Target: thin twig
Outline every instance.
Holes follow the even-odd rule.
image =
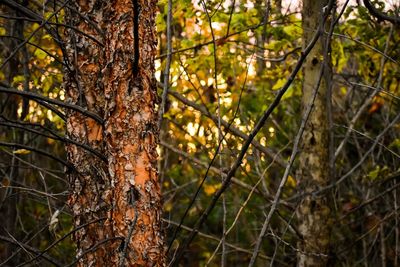
[[[56,161],[67,167],[71,170],[75,168],[69,163],[47,152],[43,150],[42,150],[29,146],[16,143],[11,143],[0,141],[0,146],[11,147],[15,148],[24,149],[35,152],[39,154],[43,155]]]
[[[26,244],[20,242],[16,242],[16,241],[10,238],[5,237],[0,235],[0,240],[10,243],[22,246],[24,249],[32,253],[39,254],[40,254],[40,251],[37,249]],[[63,265],[53,258],[47,255],[40,255],[40,257],[41,257],[49,262],[55,266],[63,266]]]
[[[167,17],[167,23],[166,27],[167,31],[167,54],[166,63],[164,71],[164,77],[163,86],[162,97],[159,112],[159,119],[158,124],[160,128],[163,119],[163,115],[164,115],[166,111],[168,90],[170,82],[169,83],[170,73],[170,69],[172,57],[172,0],[168,0]]]
[[[100,116],[80,106],[72,104],[69,104],[59,100],[55,99],[48,98],[38,94],[36,94],[32,92],[21,91],[16,89],[4,87],[5,86],[0,86],[0,92],[19,95],[37,101],[39,104],[40,102],[36,100],[39,100],[44,101],[55,105],[77,111],[93,119],[100,124],[103,125],[104,121]]]

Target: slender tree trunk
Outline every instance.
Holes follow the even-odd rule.
[[[327,88],[329,81],[329,71],[326,67],[322,72],[324,56],[326,38],[322,37],[315,46],[308,57],[303,67],[304,83],[303,81],[302,113],[304,114],[312,99],[315,88],[319,86],[315,100],[313,109],[307,122],[302,141],[302,148],[300,156],[300,164],[297,176],[299,180],[299,188],[304,192],[310,192],[315,191],[327,185],[330,179],[329,170],[329,141],[327,101]],[[327,197],[323,195],[321,196],[306,196],[300,204],[298,211],[299,230],[304,239],[299,243],[298,266],[326,266],[328,258],[321,254],[328,254],[328,250],[330,239],[330,222],[329,218],[330,210],[327,202]],[[307,45],[317,29],[321,21],[323,7],[328,4],[328,0],[305,0],[303,3],[303,45]]]
[[[69,62],[64,83],[69,103],[80,105],[97,114],[104,120],[103,124],[76,112],[68,111],[67,133],[70,138],[89,145],[103,154],[106,158],[102,159],[74,145],[67,145],[68,158],[74,167],[69,174],[71,193],[69,200],[74,216],[74,227],[83,227],[74,234],[77,250],[78,266],[165,266],[163,239],[161,231],[161,204],[156,165],[157,157],[156,147],[158,142],[157,114],[155,110],[157,99],[154,72],[154,58],[156,50],[156,39],[154,21],[156,10],[156,0],[118,0],[108,1],[86,0],[75,2],[74,7],[81,15],[71,9],[66,16],[68,23],[88,35],[94,37],[97,41],[71,29],[67,31],[67,58]]]
[[[260,8],[263,7],[262,11],[261,12],[262,15],[261,20],[264,24],[262,27],[262,32],[257,36],[258,40],[258,46],[264,48],[265,44],[267,40],[267,26],[270,14],[270,1],[268,0],[260,0],[256,1],[256,3]],[[264,72],[265,66],[264,54],[265,50],[263,49],[259,49],[258,51],[257,64],[257,77],[261,77]],[[264,8],[262,5],[263,1],[265,4]]]
[[[283,13],[282,12],[282,0],[276,0],[274,1],[276,6],[277,12],[279,14]]]
[[[10,232],[15,238],[19,238],[16,221],[17,215],[17,208],[19,201],[19,194],[12,188],[8,188],[0,190],[0,216],[4,219],[2,223],[2,229],[0,229],[0,234],[7,236]],[[13,53],[15,48],[20,44],[19,38],[23,37],[24,22],[20,20],[7,20],[5,27],[8,35],[13,38],[6,38],[4,42],[5,47],[3,47],[4,58],[8,58]],[[18,106],[21,100],[18,96],[12,95],[0,94],[0,113],[8,119],[15,121],[24,117],[18,117]],[[1,163],[7,163],[10,167],[2,182],[7,183],[11,186],[19,186],[22,176],[19,167],[19,162],[15,157],[11,157],[1,151],[0,153]],[[4,72],[5,76],[5,82],[11,86],[13,80],[19,73],[20,67],[24,57],[22,53],[18,53],[10,59],[6,65]],[[10,129],[1,133],[1,138],[10,142],[23,143],[24,137],[24,132],[17,129]],[[8,243],[4,243],[0,248],[0,259],[5,259],[12,255],[15,250],[15,245]],[[3,7],[0,11],[15,16],[20,16],[19,12]],[[16,258],[10,259],[9,264],[15,264]],[[24,86],[27,86],[27,78],[25,74]],[[25,45],[21,50],[26,52]],[[24,111],[26,111],[26,105],[24,105]]]

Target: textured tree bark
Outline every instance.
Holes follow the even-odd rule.
[[[330,77],[330,70],[325,67],[321,77],[321,69],[324,63],[323,60],[331,60],[328,58],[324,59],[324,51],[329,47],[325,47],[326,39],[323,34],[309,55],[303,67],[303,74],[304,76],[302,102],[302,113],[304,114],[312,99],[315,88],[319,85],[318,92],[316,96],[313,109],[307,122],[302,141],[302,148],[300,156],[300,165],[297,174],[299,181],[299,189],[303,192],[309,192],[316,191],[328,184],[330,178],[329,163],[329,144],[327,100],[327,88]],[[298,266],[326,266],[328,258],[324,255],[328,255],[328,250],[330,239],[330,210],[328,204],[327,197],[323,195],[318,197],[312,196],[308,196],[303,199],[299,206],[297,215],[299,222],[299,230],[303,237],[298,246],[301,252],[298,255]],[[328,4],[328,0],[305,0],[303,3],[303,46],[307,45],[317,29],[321,21],[323,7]]]
[[[68,63],[64,84],[68,102],[84,106],[89,110],[98,114],[104,119],[103,125],[77,112],[68,111],[67,133],[70,138],[89,145],[107,156],[107,162],[74,145],[67,145],[68,160],[76,167],[69,174],[71,189],[69,204],[73,212],[75,228],[84,225],[73,237],[77,247],[78,266],[165,266],[163,239],[161,231],[161,203],[156,164],[157,158],[156,148],[158,141],[157,114],[155,110],[157,99],[154,72],[154,60],[156,49],[156,39],[154,21],[156,10],[156,0],[116,0],[110,1],[88,0],[74,1],[73,6],[81,15],[70,8],[66,17],[67,23],[95,39],[86,36],[72,29],[66,30]]]

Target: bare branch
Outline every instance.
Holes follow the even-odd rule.
[[[72,165],[65,161],[45,151],[29,146],[16,143],[9,143],[1,141],[0,142],[0,146],[11,147],[20,149],[24,149],[35,152],[39,154],[43,155],[56,161],[67,167],[71,170],[75,168]]]
[[[36,101],[40,104],[40,101],[44,101],[55,105],[77,111],[93,119],[102,125],[104,124],[104,120],[98,115],[92,112],[87,110],[80,106],[72,104],[69,104],[59,100],[53,99],[48,98],[31,92],[17,90],[12,88],[8,88],[3,86],[0,86],[0,92],[19,95]]]
[[[384,13],[375,8],[372,3],[368,0],[363,0],[363,2],[365,6],[374,17],[381,21],[388,21],[394,24],[400,24],[400,18],[387,15]]]
[[[18,242],[10,238],[5,237],[0,235],[0,240],[10,243],[20,246],[21,246],[26,250],[28,251],[39,255],[40,253],[41,252],[37,249],[21,242]],[[47,255],[41,255],[40,257],[46,260],[51,263],[55,266],[64,266],[56,260],[51,257]]]

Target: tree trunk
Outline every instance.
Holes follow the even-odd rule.
[[[9,165],[10,167],[6,174],[0,180],[3,183],[9,183],[10,188],[0,190],[0,215],[3,219],[0,234],[6,236],[10,233],[16,238],[19,239],[19,234],[16,221],[17,215],[17,207],[20,201],[19,194],[11,187],[20,185],[22,175],[19,166],[19,161],[14,157],[12,157],[0,150],[0,163]],[[20,20],[6,20],[5,27],[7,35],[13,38],[4,38],[4,47],[1,47],[2,51],[2,59],[7,58],[13,53],[15,48],[21,43],[18,38],[23,38],[24,21]],[[8,119],[15,121],[19,119],[23,120],[25,118],[19,116],[17,111],[21,98],[15,95],[0,94],[0,109],[3,116]],[[22,53],[16,53],[7,63],[4,70],[5,82],[11,86],[14,79],[19,74],[20,66],[23,62],[24,58]],[[1,139],[13,143],[18,143],[22,144],[24,139],[24,132],[17,129],[11,129],[9,128],[0,134]],[[15,250],[15,245],[9,243],[5,243],[0,246],[0,259],[5,259],[12,255]],[[21,15],[20,13],[4,6],[2,6],[0,11],[4,14],[9,14],[17,17]],[[15,264],[15,258],[9,259],[9,264]],[[24,84],[26,91],[27,81],[28,77],[24,76],[25,79]],[[26,111],[26,101],[23,100],[24,111]],[[20,49],[26,53],[26,45]]]
[[[297,176],[299,180],[299,187],[302,192],[311,192],[316,191],[327,185],[330,179],[329,164],[329,141],[327,99],[327,87],[329,83],[329,76],[330,70],[325,67],[322,73],[324,55],[326,39],[323,34],[309,55],[303,67],[303,74],[304,76],[302,102],[302,112],[304,115],[312,100],[315,88],[319,86],[312,111],[307,122],[302,141],[302,148],[300,156],[300,164]],[[330,210],[328,206],[327,196],[322,195],[320,196],[306,196],[300,204],[298,211],[299,226],[299,230],[303,237],[303,241],[299,242],[298,266],[326,266],[328,258],[324,255],[328,254],[328,248],[330,240],[330,222],[329,218]],[[303,3],[303,45],[306,46],[311,40],[321,22],[322,13],[323,7],[328,4],[328,0],[305,0]]]
[[[77,247],[78,266],[165,266],[163,239],[161,231],[161,204],[156,165],[157,157],[156,147],[158,142],[157,114],[155,110],[157,99],[154,71],[154,60],[156,49],[156,39],[154,21],[156,10],[156,0],[119,0],[109,1],[85,0],[76,2],[66,15],[67,23],[86,34],[78,33],[72,28],[67,31],[67,60],[69,61],[64,82],[68,103],[79,105],[99,115],[105,122],[101,123],[73,110],[68,112],[67,131],[69,138],[88,145],[100,152],[105,158],[100,158],[77,146],[70,144],[66,146],[69,161],[75,167],[69,173],[71,192],[69,203],[74,215],[74,227],[82,227],[73,234]]]

